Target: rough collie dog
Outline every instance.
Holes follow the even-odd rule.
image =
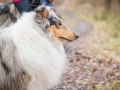
[[[72,41],[78,38],[78,35],[71,31],[65,26],[63,22],[55,13],[53,9],[54,8],[49,7],[39,6],[35,11],[28,13],[24,13],[20,19],[14,24],[2,30],[0,30],[0,77],[0,90],[45,90],[49,89],[58,83],[65,63],[65,54],[63,46],[61,42],[62,41]]]

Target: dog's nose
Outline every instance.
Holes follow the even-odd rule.
[[[79,35],[75,35],[75,39],[78,39],[79,37]]]

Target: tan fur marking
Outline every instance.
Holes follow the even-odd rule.
[[[59,20],[58,23],[62,24],[63,23],[62,20]]]
[[[42,12],[37,12],[37,15],[40,17],[38,18],[44,19],[48,16],[48,12],[49,13],[47,9],[46,9]]]
[[[47,29],[50,30],[51,34],[52,33],[54,37],[61,41],[66,41],[64,40],[67,39],[71,41],[75,39],[75,33],[64,27],[62,28],[58,28],[54,25],[51,26]],[[58,37],[62,37],[66,39],[64,39],[60,38]]]
[[[40,16],[38,17],[42,19],[42,17],[40,13],[37,13],[37,15]]]
[[[28,83],[30,83],[32,81],[32,77],[30,75],[28,78]]]

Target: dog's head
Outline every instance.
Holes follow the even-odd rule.
[[[56,14],[54,10],[54,8],[50,7],[40,6],[35,10],[36,12],[36,14],[38,18],[42,21],[46,21],[47,24],[43,26],[46,26],[44,28],[51,32],[55,40],[56,39],[62,41],[72,41],[78,38],[80,36],[77,35],[68,28],[67,28],[63,22]]]

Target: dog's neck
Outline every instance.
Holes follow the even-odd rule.
[[[40,25],[38,27],[38,24],[36,28],[36,26],[33,27],[37,30],[35,31],[38,31],[39,34],[43,36],[49,41],[51,42],[51,43],[60,54],[65,57],[65,53],[62,52],[65,52],[64,49],[62,42],[53,37],[51,33],[47,31],[47,29],[42,30],[44,29],[40,30],[39,31]]]
[[[41,20],[37,18],[36,19],[36,14],[33,12],[29,12],[32,14],[26,13],[25,14],[27,15],[22,15],[24,16],[20,19],[22,20],[24,20],[25,23],[28,23],[29,21],[29,27],[31,27],[35,29],[37,31],[38,31],[39,34],[45,38],[46,38],[46,41],[47,39],[50,43],[51,41],[51,43],[59,53],[63,56],[65,56],[64,49],[62,44],[61,41],[58,40],[54,38],[50,32],[46,29],[46,25],[50,25],[48,24],[50,23],[45,20]],[[22,22],[21,20],[21,24],[23,24],[23,21]]]
[[[62,42],[54,38],[50,32],[46,29],[46,25],[50,25],[49,24],[46,20],[41,20],[37,18],[36,19],[36,15],[34,15],[34,22],[35,20],[34,24],[35,23],[33,27],[34,27],[35,30],[36,28],[36,32],[37,30],[39,34],[43,36],[49,41],[51,42],[51,43],[59,53],[63,56],[65,56],[65,54],[64,52],[63,54],[64,50]]]

